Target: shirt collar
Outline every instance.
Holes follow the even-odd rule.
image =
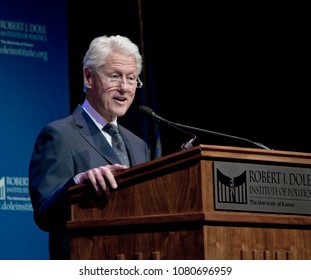
[[[101,116],[90,104],[86,98],[82,105],[82,107],[85,111],[91,118],[99,129],[102,130],[102,128],[109,122]],[[116,120],[112,122],[113,124],[117,125],[117,121]]]

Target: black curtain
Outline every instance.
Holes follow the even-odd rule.
[[[128,36],[143,49],[145,66],[143,77],[145,84],[143,90],[138,90],[136,99],[127,116],[120,120],[139,135],[147,139],[154,149],[155,124],[139,113],[137,108],[141,105],[147,105],[163,117],[175,122],[249,139],[263,144],[274,149],[311,152],[311,137],[309,131],[309,112],[308,95],[310,91],[308,68],[310,60],[308,52],[307,19],[303,7],[281,4],[249,4],[225,3],[213,4],[195,0],[190,2],[168,5],[167,1],[133,0],[103,3],[105,7],[96,9],[96,4],[88,7],[73,0],[69,0],[69,43],[71,103],[73,107],[84,98],[82,91],[82,58],[92,38],[104,34],[122,34]],[[163,155],[178,151],[182,143],[188,140],[188,136],[160,123],[156,123],[161,135]],[[243,143],[199,133],[196,143],[234,145],[243,146]],[[83,12],[79,12],[79,4]]]

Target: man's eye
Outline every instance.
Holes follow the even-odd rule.
[[[109,76],[109,78],[114,79],[120,79],[120,76],[116,74],[113,74]]]

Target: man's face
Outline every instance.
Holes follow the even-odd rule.
[[[134,56],[127,56],[117,53],[112,53],[107,57],[106,64],[100,67],[96,71],[93,69],[84,69],[84,77],[85,83],[88,89],[87,98],[92,107],[102,115],[109,122],[119,117],[124,115],[132,103],[134,99],[137,86],[136,82],[138,77],[137,72],[137,65]]]

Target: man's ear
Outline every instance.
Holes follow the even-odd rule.
[[[93,83],[91,71],[89,68],[84,68],[83,72],[84,71],[83,75],[84,73],[83,77],[84,75],[84,83],[87,88],[91,88],[92,86],[92,81]]]

